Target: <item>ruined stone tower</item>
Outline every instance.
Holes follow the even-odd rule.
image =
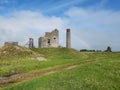
[[[33,38],[29,38],[29,48],[33,48],[34,46],[34,42]]]
[[[38,41],[38,47],[41,48],[45,48],[54,47],[58,47],[59,45],[59,31],[56,29],[51,32],[46,32],[44,37],[40,37]]]
[[[66,32],[66,48],[71,48],[71,33],[70,29],[67,29]]]

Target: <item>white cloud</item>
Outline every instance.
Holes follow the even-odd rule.
[[[91,8],[95,10],[97,10],[103,8],[104,10],[104,8],[110,0],[100,0],[93,6],[89,8]]]
[[[76,5],[76,4],[86,2],[88,0],[67,0],[63,2],[63,1],[60,0],[55,3],[56,4],[57,3],[56,7],[49,8],[49,9],[45,11],[50,12],[55,10],[58,10],[62,8],[69,7]],[[53,6],[54,6],[54,5],[53,4]]]
[[[96,49],[105,49],[108,45],[112,46],[114,50],[120,50],[119,48],[120,44],[120,40],[118,39],[120,34],[120,29],[119,31],[120,25],[120,11],[101,10],[96,11],[92,9],[75,8],[71,8],[68,12],[64,13],[68,16],[69,21],[69,25],[70,25],[74,33],[77,37],[75,38],[79,38],[77,40],[73,40],[74,44],[75,42],[79,42],[75,45],[76,44],[72,45],[77,48],[81,48]]]
[[[113,49],[114,50],[120,50],[119,45],[120,47],[120,41],[119,37],[120,33],[120,11],[102,10],[100,10],[96,11],[92,9],[88,9],[78,8],[74,7],[65,12],[66,17],[58,17],[52,16],[52,17],[44,15],[43,14],[39,12],[29,11],[20,11],[12,12],[12,14],[8,17],[0,16],[0,40],[3,41],[18,41],[24,45],[28,40],[29,37],[33,37],[35,40],[36,45],[37,45],[37,41],[40,36],[44,36],[44,33],[47,31],[51,31],[56,28],[58,28],[60,32],[60,45],[64,45],[65,47],[65,41],[66,41],[65,37],[66,37],[65,29],[67,28],[71,28],[72,36],[72,47],[78,49],[78,50],[83,48],[90,49],[100,49],[104,50],[109,44]]]
[[[67,22],[67,21],[58,17],[49,17],[44,15],[39,12],[27,11],[18,11],[20,12],[15,12],[10,16],[12,17],[6,17],[0,16],[0,37],[3,42],[6,41],[18,41],[22,43],[24,43],[29,39],[27,38],[32,37],[36,39],[36,40],[41,36],[43,36],[46,31],[50,31],[56,28],[61,29],[59,30],[64,30],[63,29],[65,26]],[[64,31],[60,31],[62,32]]]

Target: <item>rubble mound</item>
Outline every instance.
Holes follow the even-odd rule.
[[[1,56],[0,60],[2,57],[15,57],[19,58],[22,57],[20,58],[27,57],[35,57],[39,56],[39,54],[27,48],[21,47],[23,46],[9,45],[5,45],[7,46],[2,46],[4,47],[0,48],[0,58]]]
[[[4,47],[0,48],[0,54],[9,54],[23,52],[32,52],[32,51],[27,49],[20,46],[12,45],[5,45],[7,46],[2,46]]]

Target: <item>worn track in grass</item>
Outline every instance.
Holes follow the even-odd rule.
[[[30,80],[31,80],[35,78],[39,78],[45,76],[58,72],[69,70],[73,69],[79,66],[84,65],[91,63],[94,63],[100,60],[87,60],[82,62],[69,64],[62,66],[64,65],[54,66],[56,67],[47,68],[40,70],[35,70],[28,73],[16,75],[15,77],[7,77],[3,79],[0,80],[0,87],[1,89],[7,86],[8,86],[20,83]]]

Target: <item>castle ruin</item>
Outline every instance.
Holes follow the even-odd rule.
[[[52,47],[56,48],[59,47],[59,31],[56,29],[55,29],[51,32],[45,32],[45,36],[44,37],[40,37],[38,40],[38,48],[48,48]],[[71,33],[70,29],[66,29],[66,48],[71,48]],[[34,42],[33,38],[29,38],[29,48],[34,48]]]
[[[44,37],[40,37],[38,40],[38,48],[46,48],[55,47],[55,48],[59,47],[59,31],[56,29],[55,29],[51,32],[45,32],[45,36]],[[66,29],[66,48],[71,48],[71,33],[70,29]],[[29,48],[34,48],[35,47],[34,44],[34,39],[33,38],[29,38],[29,41],[24,45],[28,45]],[[4,44],[5,46],[8,45],[18,45],[18,42],[5,42]]]
[[[38,41],[38,47],[41,48],[45,48],[54,47],[58,47],[59,45],[59,31],[56,29],[51,32],[46,32],[44,37],[40,37]]]

